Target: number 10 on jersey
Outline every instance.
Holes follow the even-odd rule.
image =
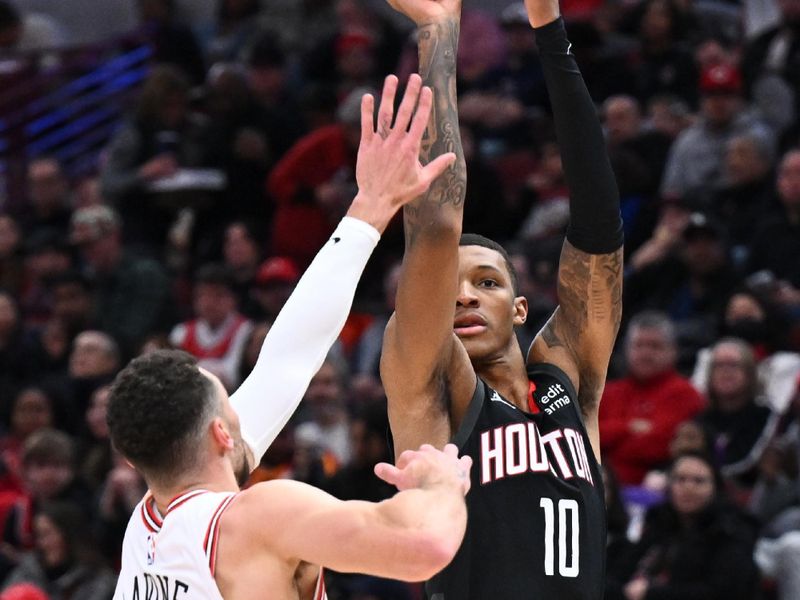
[[[559,499],[557,503],[558,523],[557,535],[558,539],[558,574],[564,577],[577,577],[579,573],[579,506],[577,501],[573,499]],[[544,510],[545,530],[544,534],[545,540],[544,569],[547,576],[555,575],[556,508],[551,498],[541,497],[539,506]],[[568,529],[572,535],[567,539]]]

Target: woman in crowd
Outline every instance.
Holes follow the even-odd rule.
[[[753,548],[756,532],[754,524],[725,498],[720,475],[709,456],[699,453],[686,453],[675,459],[669,471],[668,493],[666,501],[650,510],[647,516],[642,537],[633,550],[623,591],[625,600],[752,600],[758,585],[757,571],[753,563]]]

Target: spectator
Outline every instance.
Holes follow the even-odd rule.
[[[153,59],[156,63],[173,65],[186,74],[193,83],[198,84],[204,80],[205,68],[202,52],[196,39],[190,28],[176,21],[175,0],[138,0],[138,8],[143,31],[153,47]]]
[[[210,64],[220,61],[233,61],[241,59],[249,44],[257,34],[259,29],[258,17],[260,8],[258,0],[219,0],[215,26],[205,35],[204,46],[207,59]]]
[[[800,47],[797,42],[795,33],[800,21],[800,7],[791,0],[782,0],[777,2],[783,17],[779,22],[769,28],[747,44],[742,61],[743,70],[750,94],[754,96],[770,91],[774,94],[787,94],[795,100],[792,121],[796,122],[797,109],[800,105],[800,97],[797,92],[800,87]]]
[[[110,458],[111,462],[99,487],[98,514],[93,528],[97,533],[98,541],[103,549],[105,555],[114,557],[115,561],[120,559],[123,538],[130,516],[147,491],[147,486],[139,473],[118,454],[114,453]],[[111,444],[106,440],[109,450]]]
[[[10,407],[7,432],[0,440],[0,452],[2,452],[2,463],[5,471],[4,478],[12,491],[22,493],[22,450],[26,440],[34,433],[42,429],[54,427],[55,421],[54,408],[52,404],[52,400],[44,389],[37,387],[28,387],[17,393]]]
[[[274,321],[283,306],[291,294],[300,277],[299,269],[291,259],[284,257],[273,257],[264,261],[260,266],[256,274],[251,293],[257,304],[257,314],[260,319],[270,322]]]
[[[26,381],[30,375],[31,362],[28,357],[30,353],[23,341],[22,335],[23,331],[19,307],[11,294],[0,289],[0,398],[11,398]]]
[[[22,235],[17,221],[10,214],[0,214],[0,289],[6,289],[17,295],[22,290],[23,278]]]
[[[205,110],[211,122],[211,133],[214,150],[213,162],[225,169],[228,183],[218,210],[219,217],[228,220],[246,218],[266,223],[268,210],[263,183],[275,159],[272,138],[267,137],[262,112],[257,104],[248,82],[246,69],[238,63],[218,63],[212,67],[206,80]]]
[[[85,415],[84,432],[82,436],[82,445],[80,453],[80,460],[79,473],[82,479],[93,490],[98,490],[105,481],[106,476],[113,467],[112,451],[106,418],[110,385],[104,385],[97,388],[91,396]]]
[[[115,205],[124,219],[129,242],[140,244],[159,255],[166,239],[166,233],[174,216],[173,208],[169,207],[167,199],[160,203],[158,197],[148,191],[153,182],[173,175],[181,168],[211,167],[211,154],[214,149],[209,143],[210,131],[206,120],[188,109],[190,85],[185,76],[173,66],[161,65],[152,70],[142,86],[134,113],[112,138],[107,149],[107,158],[101,174],[102,195]]]
[[[678,457],[672,464],[669,473],[668,497],[665,503],[655,507],[648,513],[642,538],[634,548],[630,579],[624,588],[624,599],[633,600],[678,597],[688,600],[752,600],[758,588],[758,575],[752,557],[756,532],[754,524],[728,502],[719,475],[710,458],[701,454],[690,453]]]
[[[721,314],[729,295],[736,285],[737,277],[729,259],[722,228],[702,213],[691,213],[679,236],[665,241],[666,255],[662,257],[652,256],[653,263],[648,264],[642,260],[642,247],[634,256],[627,272],[625,293],[628,307],[635,311],[643,308],[664,310],[674,321],[680,349],[678,360],[679,368],[690,372],[697,350],[712,343],[719,331]]]
[[[71,212],[71,199],[69,182],[61,164],[55,158],[39,158],[31,161],[27,169],[27,204],[20,217],[20,222],[23,230],[28,236],[35,233],[42,229],[53,230],[64,240],[68,231]]]
[[[784,351],[787,326],[779,307],[764,299],[763,295],[743,287],[731,295],[725,308],[722,334],[743,339],[752,347],[757,363],[758,376],[764,387],[763,399],[774,413],[784,414],[795,391],[797,378],[800,373],[800,357],[797,353]],[[706,348],[699,351],[692,379],[693,385],[703,393],[707,393],[708,371],[711,358],[711,350]]]
[[[57,23],[43,14],[31,13],[22,17],[12,3],[2,0],[0,4],[0,54],[10,54],[16,52],[35,52],[58,48],[65,45],[65,35]]]
[[[652,97],[647,103],[647,118],[652,129],[665,135],[672,140],[676,139],[680,133],[691,125],[693,121],[692,115],[690,114],[688,104],[676,96],[663,94]]]
[[[629,561],[632,550],[632,544],[628,537],[628,529],[630,520],[626,506],[624,502],[619,484],[614,473],[607,464],[602,464],[601,470],[605,495],[608,534],[607,539],[607,551],[606,582],[604,600],[626,600],[621,587],[624,582],[620,579],[625,576],[626,561]]]
[[[73,268],[73,257],[64,237],[58,231],[50,229],[40,229],[27,238],[25,250],[25,277],[22,289],[20,293],[20,302],[26,326],[34,326],[41,325],[51,316],[52,308],[52,299],[46,282]]]
[[[669,456],[669,443],[679,423],[698,414],[703,407],[702,398],[686,379],[680,376],[675,369],[677,350],[674,326],[668,317],[660,313],[646,312],[636,315],[630,322],[625,340],[625,351],[628,369],[627,377],[607,382],[602,399],[599,418],[604,460],[611,465],[623,485],[638,485],[648,471],[665,464]]]
[[[349,462],[352,455],[352,441],[350,435],[350,421],[346,406],[344,372],[339,370],[330,356],[322,365],[308,387],[303,401],[308,410],[310,420],[299,425],[295,431],[295,439],[297,444],[316,446],[324,452],[328,453],[333,462],[333,470]]]
[[[78,271],[72,270],[50,277],[46,283],[52,300],[52,317],[64,326],[71,342],[81,331],[97,328],[95,312],[94,290],[89,279]]]
[[[662,176],[663,169],[672,140],[665,134],[657,130],[647,128],[638,102],[632,96],[617,95],[607,98],[603,105],[604,123],[606,130],[610,156],[616,172],[623,198],[628,195],[642,194],[651,195],[655,193]],[[627,173],[638,177],[639,181],[626,182],[623,176]]]
[[[350,437],[352,446],[352,459],[336,472],[326,487],[331,494],[342,500],[362,500],[377,502],[392,497],[395,493],[386,483],[375,477],[373,468],[378,462],[392,461],[386,435],[389,425],[385,405],[376,404],[363,408],[351,421]]]
[[[73,439],[63,432],[52,429],[41,429],[27,438],[22,451],[22,476],[24,484],[24,493],[11,508],[4,523],[3,536],[4,550],[0,559],[0,574],[4,580],[20,557],[19,552],[31,549],[34,545],[33,516],[48,502],[58,500],[73,502],[88,513],[91,505],[89,492],[76,477],[75,468],[75,449]]]
[[[176,326],[170,334],[170,342],[173,347],[182,349],[198,358],[199,365],[218,376],[228,389],[235,389],[240,382],[238,369],[245,344],[252,329],[252,323],[239,312],[231,274],[223,264],[208,264],[198,270],[194,280],[193,300],[194,318]]]
[[[732,137],[727,141],[721,178],[711,196],[712,210],[725,226],[738,257],[738,263],[744,262],[755,231],[754,224],[758,222],[766,212],[773,210],[772,177],[773,149],[762,137],[746,134]]]
[[[19,564],[9,575],[3,585],[4,589],[23,582],[31,583],[44,590],[52,600],[105,600],[113,594],[116,578],[109,568],[104,565],[91,539],[85,517],[79,508],[69,503],[53,503],[45,506],[34,516],[35,550],[22,558]]]
[[[697,418],[709,433],[712,452],[724,478],[743,496],[733,498],[744,503],[749,491],[755,483],[758,464],[764,451],[776,432],[779,416],[766,407],[760,397],[761,390],[754,353],[747,343],[736,338],[724,338],[713,346],[707,386],[708,408]]]
[[[230,271],[237,299],[237,304],[243,313],[249,317],[255,317],[258,313],[258,307],[251,293],[260,264],[262,245],[259,240],[253,226],[243,221],[235,221],[227,226],[224,233],[223,246],[223,262]]]
[[[638,7],[638,18],[637,31],[640,43],[640,50],[633,67],[633,79],[636,94],[641,101],[645,101],[658,94],[671,94],[679,97],[690,105],[694,105],[696,98],[696,69],[691,54],[684,44],[687,31],[687,18],[677,3],[670,0],[649,0]]]
[[[360,108],[361,96],[367,90],[355,90],[342,102],[337,112],[337,123],[317,129],[300,139],[275,166],[269,176],[268,189],[276,203],[271,246],[272,253],[292,258],[300,267],[305,267],[332,232],[346,205],[354,194],[355,160],[360,134]],[[301,236],[297,235],[298,230],[305,233]]]
[[[160,265],[150,259],[133,257],[123,246],[120,219],[114,211],[104,206],[83,208],[74,213],[71,224],[71,240],[78,248],[86,267],[96,282],[96,308],[101,328],[111,334],[119,342],[124,355],[131,355],[147,335],[163,327],[169,308],[169,296],[168,281]]]
[[[785,282],[780,297],[788,307],[800,307],[800,261],[786,259],[800,255],[800,150],[791,150],[784,155],[779,166],[777,176],[777,190],[780,207],[775,214],[762,216],[756,223],[756,232],[752,242],[749,265],[749,271],[769,270],[779,281]]]
[[[701,96],[699,119],[678,137],[671,148],[661,187],[662,195],[684,195],[695,192],[708,190],[719,177],[721,173],[726,143],[732,136],[746,134],[761,137],[771,148],[774,143],[773,133],[750,112],[743,103],[741,75],[737,68],[726,64],[721,64],[704,69],[700,76],[699,89]]]

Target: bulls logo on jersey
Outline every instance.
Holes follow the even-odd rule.
[[[156,550],[155,537],[151,534],[147,536],[147,565],[152,566],[155,561],[155,554]]]

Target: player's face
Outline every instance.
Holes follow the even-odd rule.
[[[669,490],[673,506],[678,513],[684,515],[695,514],[708,506],[713,499],[715,492],[715,486],[713,474],[710,467],[701,459],[687,456],[678,460],[670,474]]]
[[[527,315],[527,303],[525,298],[515,296],[510,275],[503,258],[497,251],[479,246],[460,246],[459,251],[459,273],[454,326],[454,331],[464,345],[473,362],[500,357],[516,344],[513,328],[523,323]]]
[[[221,406],[221,415],[227,427],[229,433],[234,443],[230,455],[231,464],[238,484],[241,488],[244,485],[249,477],[249,466],[245,444],[242,438],[239,418],[232,406],[227,392],[219,379],[214,375],[204,369],[201,369],[204,375],[213,381]]]

